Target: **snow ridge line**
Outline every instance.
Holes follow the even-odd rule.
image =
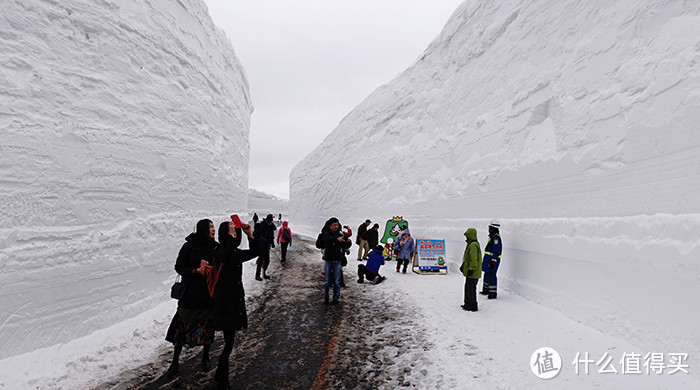
[[[342,316],[339,316],[334,328],[333,334],[329,342],[328,352],[323,362],[315,379],[310,388],[312,390],[323,390],[327,389],[328,383],[328,369],[333,351],[335,347],[337,342],[337,338],[340,326],[342,320]]]

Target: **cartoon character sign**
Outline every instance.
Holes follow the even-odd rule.
[[[402,230],[408,228],[408,221],[404,220],[402,216],[396,216],[391,219],[387,220],[383,237],[379,240],[384,244],[387,244],[383,253],[386,258],[392,257],[392,260],[395,256],[393,252],[393,244],[396,240]]]

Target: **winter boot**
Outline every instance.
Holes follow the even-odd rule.
[[[270,276],[266,274],[266,270],[263,270],[263,278],[266,279],[270,279]]]
[[[255,280],[261,281],[263,280],[260,275],[261,273],[261,269],[262,269],[261,265],[257,265],[256,270],[255,276]]]
[[[364,281],[364,280],[362,277],[358,279],[357,282],[358,283],[363,283]]]
[[[172,380],[178,374],[179,368],[179,364],[177,361],[173,361],[170,366],[166,373],[166,377],[168,380]]]
[[[489,294],[488,295],[488,299],[497,299],[497,293],[491,293]]]

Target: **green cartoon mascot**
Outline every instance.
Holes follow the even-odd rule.
[[[385,246],[384,254],[385,258],[395,259],[395,256],[393,252],[393,244],[396,240],[402,230],[408,228],[408,221],[404,220],[402,216],[397,216],[393,218],[388,220],[387,219],[383,236],[380,241],[384,244],[391,244]]]

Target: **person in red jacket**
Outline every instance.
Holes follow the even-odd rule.
[[[281,263],[284,265],[286,262],[287,247],[292,245],[292,233],[288,226],[288,221],[284,221],[282,224],[282,228],[279,229],[276,241],[279,245],[281,242]]]

